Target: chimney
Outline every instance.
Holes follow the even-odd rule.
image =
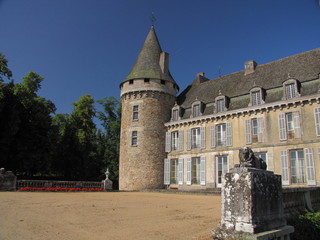
[[[164,74],[167,74],[168,73],[169,61],[169,53],[165,52],[161,52],[160,54],[160,58],[159,62],[161,69]]]
[[[201,73],[197,73],[197,77],[196,78],[200,81],[198,82],[202,83],[209,80],[209,78],[208,80],[205,76],[205,73],[203,72],[199,72]]]
[[[249,60],[251,61],[246,61],[244,65],[245,69],[245,75],[252,73],[255,71],[257,64],[254,60]]]

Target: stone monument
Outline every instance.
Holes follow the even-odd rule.
[[[103,186],[104,190],[112,190],[112,188],[113,182],[109,179],[109,175],[110,173],[108,169],[108,167],[105,173],[106,177],[106,179],[101,182],[103,182]]]
[[[4,167],[3,169],[2,167],[0,170],[0,191],[15,191],[16,189],[16,184],[17,178],[13,173],[12,171],[5,171]]]
[[[283,212],[282,193],[281,176],[266,170],[267,166],[263,159],[255,157],[253,152],[249,147],[245,147],[239,150],[240,163],[223,176],[221,194],[221,210],[222,212],[220,225],[212,232],[214,239],[251,239],[266,239],[270,240],[275,239],[284,239],[289,240],[289,234],[294,231],[293,226],[287,226]]]

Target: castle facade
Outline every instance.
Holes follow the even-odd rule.
[[[320,48],[281,59],[270,63],[259,65],[253,61],[244,62],[244,70],[214,79],[207,79],[204,73],[199,73],[191,84],[177,96],[179,87],[170,74],[168,62],[168,54],[162,51],[153,26],[129,75],[121,84],[122,115],[120,153],[120,190],[138,190],[164,187],[183,190],[199,190],[221,188],[221,176],[238,163],[238,150],[244,146],[252,148],[256,156],[263,158],[267,163],[269,170],[281,175],[283,186],[320,186]]]

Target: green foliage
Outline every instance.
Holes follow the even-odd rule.
[[[7,58],[6,60],[5,55],[0,52],[0,85],[3,80],[2,76],[3,77],[7,77],[9,80],[12,76],[12,73],[10,69],[9,69],[7,65],[8,63]]]
[[[105,170],[109,167],[110,174],[109,178],[117,185],[119,172],[119,156],[120,138],[121,116],[121,105],[119,100],[113,97],[108,97],[98,101],[103,107],[104,112],[98,112],[98,119],[101,120],[104,131],[99,131],[97,135],[98,146],[98,154],[101,156]]]
[[[89,95],[81,96],[77,102],[73,103],[74,109],[70,114],[58,114],[54,115],[56,108],[52,102],[38,95],[43,77],[34,72],[30,72],[23,78],[22,82],[16,84],[10,80],[12,73],[9,69],[4,55],[0,53],[0,166],[16,172],[18,178],[37,179],[51,178],[62,180],[104,180],[104,173],[107,167],[110,172],[110,179],[117,183],[118,179],[120,130],[120,119],[121,109],[119,100],[112,97],[98,101],[103,107],[103,111],[97,113],[94,99]],[[96,118],[101,121],[102,129],[97,130],[95,122]],[[5,84],[3,77],[10,81]]]
[[[319,239],[320,233],[320,212],[310,213],[312,212],[307,212],[304,214],[294,218],[288,219],[288,225],[292,225],[295,229],[294,233],[289,236],[291,236],[291,240],[298,240],[302,239],[315,240]]]

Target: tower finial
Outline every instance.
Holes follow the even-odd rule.
[[[153,11],[150,18],[151,24],[151,26],[154,27],[154,22],[155,24],[156,19],[154,15],[154,13]]]

